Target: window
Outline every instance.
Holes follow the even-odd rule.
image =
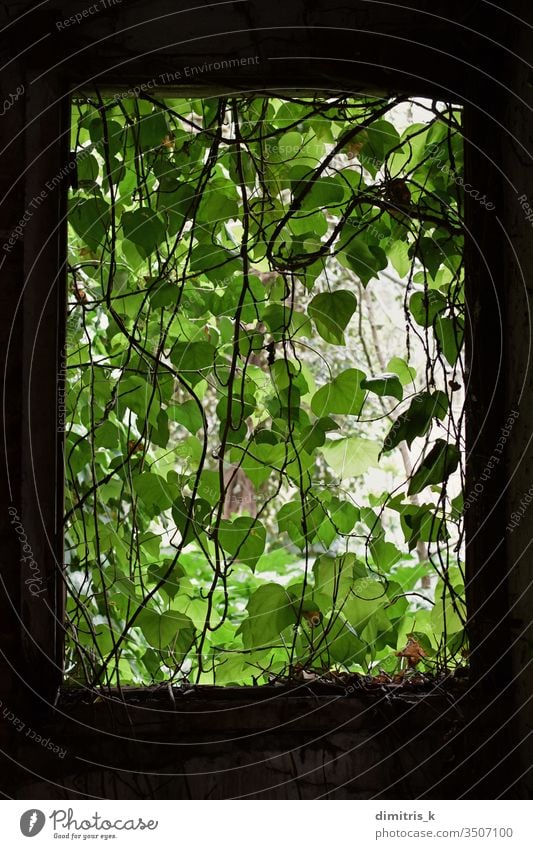
[[[460,110],[452,105],[406,98],[347,96],[240,96],[225,98],[136,98],[127,93],[103,99],[98,95],[74,98],[72,128],[77,180],[70,199],[69,282],[65,383],[66,474],[67,682],[110,685],[188,681],[221,684],[250,684],[297,677],[341,677],[354,672],[382,677],[439,673],[466,661],[462,515],[464,362],[463,159]]]

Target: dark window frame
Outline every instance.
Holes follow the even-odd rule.
[[[0,655],[5,673],[2,691],[16,704],[26,701],[35,716],[56,702],[62,681],[64,586],[57,567],[62,563],[62,438],[57,429],[57,374],[64,344],[66,231],[65,218],[66,183],[47,191],[37,207],[34,200],[67,163],[69,130],[68,100],[75,91],[98,84],[103,90],[126,89],[140,81],[160,78],[185,65],[214,62],[222,56],[261,54],[261,63],[235,72],[209,73],[190,88],[200,95],[224,90],[283,91],[290,79],[290,90],[396,91],[456,101],[464,107],[465,160],[468,178],[500,208],[507,183],[499,168],[503,133],[494,133],[494,117],[504,113],[502,89],[486,83],[491,65],[485,54],[484,34],[470,32],[463,2],[424,1],[407,13],[401,4],[378,4],[374,10],[361,0],[331,18],[327,3],[319,1],[309,32],[302,34],[305,6],[296,4],[294,18],[278,26],[279,7],[258,15],[250,31],[243,11],[232,11],[232,32],[225,3],[215,3],[212,17],[167,1],[156,4],[161,17],[135,3],[130,10],[114,7],[60,37],[56,25],[66,4],[58,3],[26,32],[24,20],[12,30],[16,47],[30,47],[38,31],[51,31],[51,41],[30,48],[28,63],[15,62],[8,72],[5,85],[13,92],[22,77],[26,90],[7,116],[4,167],[13,178],[2,203],[12,205],[1,224],[4,243],[30,208],[23,235],[5,257],[3,273],[12,277],[3,298],[2,334],[6,363],[3,404],[10,403],[3,430],[7,472],[2,472],[2,543],[7,559],[0,586],[4,623],[0,633]],[[500,328],[499,305],[507,277],[497,239],[502,238],[501,221],[467,201],[467,299],[487,321],[482,334],[471,328],[466,341],[469,376],[467,408],[467,491],[476,484],[506,419],[507,379],[504,350],[494,343]],[[494,694],[511,680],[500,647],[509,643],[509,594],[496,559],[505,527],[505,511],[493,511],[507,485],[502,464],[488,482],[478,502],[467,514],[467,598],[472,649],[471,670],[474,692]],[[20,563],[20,535],[6,518],[9,505],[16,510],[38,571]],[[198,35],[184,48],[185,39],[169,33],[169,18],[175,13]],[[301,40],[288,58],[284,28]],[[32,593],[28,579],[37,574],[44,592]],[[498,21],[487,16],[486,31],[497,31]],[[171,85],[153,90],[161,95],[177,89]],[[499,724],[498,713],[492,710],[494,728]],[[495,383],[485,380],[486,373],[495,374]],[[502,418],[488,413],[496,405]],[[332,37],[336,22],[342,31]]]

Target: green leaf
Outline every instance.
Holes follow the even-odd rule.
[[[350,597],[344,606],[342,612],[351,625],[359,631],[365,626],[372,615],[385,606],[388,602],[384,584],[369,577],[357,579],[354,583]]]
[[[279,640],[281,634],[287,627],[297,623],[297,614],[290,597],[284,587],[274,583],[269,583],[259,587],[250,597],[247,606],[248,617],[239,630],[243,633],[243,641],[246,648],[267,645],[271,642]]]
[[[194,640],[195,631],[191,619],[183,614],[173,611],[168,611],[160,614],[153,610],[145,609],[138,617],[137,622],[149,644],[154,648],[161,650],[167,648],[184,653],[190,648]]]
[[[231,557],[247,566],[253,571],[265,548],[266,536],[266,530],[260,521],[251,517],[242,516],[233,521],[221,520],[218,537],[221,546]]]
[[[265,572],[266,571],[274,571],[280,573],[286,573],[293,566],[298,565],[298,559],[295,555],[290,553],[287,549],[280,547],[264,553],[261,557],[257,567],[257,571]]]
[[[392,357],[387,366],[387,370],[396,374],[401,382],[402,386],[406,386],[412,383],[416,376],[416,369],[413,367],[408,365],[406,361],[398,357]]]
[[[195,189],[193,185],[188,183],[183,183],[178,180],[169,180],[161,181],[159,189],[157,207],[167,221],[169,234],[174,235],[180,230],[186,217],[192,211],[195,200]]]
[[[254,396],[249,394],[237,394],[233,393],[231,400],[231,409],[229,409],[228,399],[228,395],[223,395],[217,405],[216,410],[217,415],[221,423],[220,428],[220,433],[224,432],[228,416],[230,419],[230,427],[229,434],[232,442],[236,443],[242,441],[246,435],[246,419],[254,414],[256,404]]]
[[[447,634],[455,634],[463,630],[466,613],[464,604],[457,596],[453,601],[447,594],[445,599],[441,598],[436,600],[430,614],[430,619],[434,634],[438,636],[442,635],[445,629]]]
[[[187,429],[191,434],[195,435],[199,430],[203,428],[203,421],[202,414],[197,402],[191,399],[179,404],[170,405],[167,410],[170,420],[177,422]]]
[[[178,342],[174,346],[171,352],[170,357],[173,364],[179,372],[189,377],[195,373],[205,371],[213,366],[216,350],[213,345],[206,342]]]
[[[140,208],[130,212],[124,212],[122,216],[121,223],[125,237],[139,248],[142,256],[147,257],[155,251],[164,241],[166,232],[164,223],[156,213],[146,208]]]
[[[162,143],[168,131],[164,113],[161,109],[155,109],[152,113],[142,117],[140,121],[136,126],[135,129],[138,134],[139,141],[142,148],[150,150],[159,147]]]
[[[154,308],[163,308],[167,306],[175,305],[177,303],[179,292],[178,286],[173,282],[171,282],[164,280],[153,283],[149,290],[149,296],[151,304]]]
[[[360,639],[351,625],[342,615],[333,614],[327,622],[323,623],[323,630],[326,635],[326,644],[327,648],[323,653],[321,659],[323,666],[329,666],[332,660],[347,666],[358,663],[363,665],[368,645]]]
[[[303,450],[310,454],[318,447],[322,446],[325,441],[327,432],[333,430],[338,430],[339,426],[329,417],[317,418],[316,421],[301,430],[301,436],[302,439],[301,446]]]
[[[343,200],[345,192],[344,186],[337,180],[333,177],[322,177],[314,182],[311,189],[305,198],[302,204],[302,208],[308,210],[322,209],[340,204]]]
[[[164,478],[151,472],[144,472],[133,477],[133,488],[138,497],[142,501],[150,515],[154,516],[171,507],[175,488],[167,483]]]
[[[440,292],[430,289],[424,292],[415,292],[411,297],[409,303],[409,309],[415,320],[420,326],[427,327],[433,326],[436,317],[447,308],[447,301]]]
[[[198,495],[203,499],[212,505],[217,505],[220,498],[220,479],[218,469],[217,471],[203,469],[198,486]],[[196,474],[189,483],[190,486],[194,486]]]
[[[395,398],[400,402],[403,398],[403,388],[398,376],[394,374],[385,374],[379,377],[366,379],[361,382],[361,388],[369,391],[379,396],[390,396]]]
[[[283,505],[277,512],[278,533],[287,533],[294,544],[303,550],[305,546],[305,537],[303,532],[302,519],[303,517],[301,503],[293,500]]]
[[[366,168],[369,160],[374,167],[383,162],[387,154],[391,149],[399,146],[400,142],[400,137],[397,129],[392,123],[384,119],[378,119],[370,124],[366,132],[366,138],[364,148],[364,155],[362,158]]]
[[[384,442],[383,451],[390,451],[405,439],[410,447],[415,438],[423,435],[428,431],[433,418],[444,419],[448,409],[448,399],[444,392],[438,390],[432,393],[424,392],[417,395],[413,400],[408,410],[396,419]]]
[[[113,583],[112,592],[117,592],[123,595],[131,601],[137,606],[141,603],[141,599],[137,596],[134,582],[125,576],[124,577],[120,577]]]
[[[186,496],[176,498],[172,510],[172,514],[176,527],[179,531],[182,537],[183,545],[186,545],[206,530],[209,522],[211,511],[211,505],[204,499],[196,497],[193,504],[191,497]]]
[[[333,470],[337,476],[343,479],[354,477],[364,474],[371,467],[377,467],[380,447],[378,442],[354,436],[333,441],[329,440],[321,450],[328,464]]]
[[[464,321],[460,318],[452,318],[437,316],[434,327],[435,335],[438,341],[440,349],[448,362],[453,367],[456,363],[462,347],[464,336]]]
[[[153,444],[163,448],[166,448],[170,438],[169,423],[167,414],[165,410],[160,410],[157,417],[157,426],[150,429],[149,436],[150,439]]]
[[[384,650],[395,647],[397,640],[397,622],[393,622],[383,607],[379,607],[368,619],[364,625],[358,626],[362,639],[367,642],[371,659],[375,659],[378,653]],[[388,597],[384,600],[388,605]],[[392,608],[388,608],[389,615]]]
[[[460,460],[460,451],[456,446],[441,439],[437,439],[433,447],[425,459],[424,459],[411,479],[408,490],[409,497],[419,492],[427,486],[437,484],[446,480],[458,467]]]
[[[198,220],[206,221],[214,223],[218,222],[222,222],[238,218],[238,204],[236,198],[232,196],[229,192],[222,189],[217,189],[214,185],[216,181],[212,181],[210,190],[203,196],[198,215]],[[234,189],[233,183],[226,184],[222,181],[221,186],[228,185],[230,189]]]
[[[377,278],[380,270],[387,268],[388,260],[386,254],[378,244],[368,244],[365,234],[360,233],[350,225],[344,225],[340,239],[341,243],[339,257],[341,263],[356,273],[364,287],[373,277]]]
[[[102,423],[102,425],[96,428],[94,435],[94,443],[95,447],[103,447],[109,449],[117,449],[120,444],[120,435],[117,426],[108,420],[107,420]]]
[[[311,544],[316,538],[325,522],[330,522],[321,503],[315,499],[306,504],[305,519],[302,510],[302,505],[299,498],[286,503],[278,510],[277,517],[279,532],[287,532],[290,538],[302,551],[305,547],[306,541]],[[335,533],[333,528],[333,537]]]
[[[412,254],[416,251],[416,255],[428,271],[431,278],[434,280],[439,269],[446,259],[446,254],[440,244],[434,238],[426,237],[419,240],[416,244],[412,246]]]
[[[400,508],[401,525],[405,540],[409,545],[409,551],[413,550],[419,540],[429,542],[446,541],[449,537],[446,525],[446,521],[442,514],[435,511],[433,505],[426,505],[418,506],[410,504],[405,504]],[[389,506],[393,505],[389,501]]]
[[[318,294],[313,298],[308,307],[308,314],[314,320],[319,333],[325,341],[334,344],[345,345],[344,332],[357,307],[357,299],[352,292],[344,290],[339,290],[332,292],[326,292]]]
[[[235,457],[243,471],[252,482],[256,488],[261,487],[270,477],[273,470],[278,470],[282,467],[286,454],[286,449],[284,445],[280,443],[258,443],[255,439],[244,452],[239,446],[235,450]]]
[[[360,415],[366,395],[361,383],[366,379],[366,375],[358,369],[347,369],[341,373],[329,383],[326,384],[316,392],[311,401],[311,408],[316,417],[324,417],[330,414],[351,415]]]
[[[162,580],[161,592],[163,592],[171,599],[173,600],[179,590],[181,578],[185,575],[185,570],[178,562],[171,568],[173,560],[165,559],[160,563],[156,563],[151,565],[148,570],[148,581],[155,584],[159,584]]]
[[[216,660],[215,681],[217,686],[228,685],[243,685],[250,677],[251,671],[246,662],[246,658],[236,652],[221,652],[216,654]]]
[[[424,562],[422,563],[415,563],[411,566],[396,566],[392,573],[395,582],[399,584],[402,592],[413,590],[420,580],[428,576],[429,565]]]
[[[382,537],[378,537],[371,540],[369,546],[372,557],[380,573],[389,573],[391,569],[403,559],[405,558],[405,554],[400,551],[393,543],[385,541]]]
[[[263,320],[265,324],[271,331],[277,342],[286,334],[293,336],[305,332],[308,336],[311,332],[311,328],[310,321],[307,315],[296,310],[292,310],[288,305],[273,303],[264,309]]]
[[[97,158],[89,153],[84,155],[79,155],[76,160],[77,170],[77,175],[79,184],[85,183],[94,184],[97,179],[99,172],[99,166]]]
[[[196,465],[200,464],[203,453],[203,445],[199,438],[192,435],[190,435],[181,440],[174,446],[173,451],[175,457],[180,457],[187,461],[189,465]]]
[[[404,278],[408,273],[411,267],[411,261],[408,254],[408,243],[401,240],[396,240],[391,246],[387,248],[387,255],[390,261],[400,278]]]
[[[289,224],[291,232],[296,236],[306,234],[311,232],[316,236],[324,236],[328,230],[328,222],[324,214],[316,211],[314,214],[306,213],[299,215],[294,214],[291,218]]]
[[[333,497],[327,506],[328,512],[333,523],[340,533],[347,534],[351,531],[360,517],[360,510],[348,501],[341,501],[337,498]]]
[[[355,580],[354,567],[356,558],[352,553],[337,557],[332,557],[328,555],[322,555],[314,562],[313,569],[315,593],[330,600],[332,607],[340,608],[348,596]]]
[[[278,392],[288,388],[289,386],[294,387],[303,395],[308,394],[309,388],[302,373],[301,366],[290,360],[284,358],[276,361],[271,365],[270,372],[272,378]]]
[[[158,417],[160,410],[160,405],[154,388],[141,376],[133,374],[120,381],[119,408],[123,405],[135,412],[140,419],[144,421],[146,419],[153,427],[157,427],[158,423]]]
[[[93,252],[97,252],[105,241],[110,224],[109,203],[100,197],[83,199],[79,198],[73,199],[69,205],[70,209],[69,220],[73,228],[77,234]]]
[[[221,316],[233,317],[244,293],[244,298],[242,304],[241,321],[253,323],[258,317],[258,306],[265,297],[264,287],[256,276],[251,274],[246,284],[243,275],[237,275],[229,279],[223,281],[224,291],[214,311]]]
[[[241,270],[242,264],[241,260],[233,253],[219,246],[208,244],[199,244],[194,249],[191,256],[191,271],[197,274],[205,274],[207,278],[213,282],[224,285],[228,283],[235,271]]]

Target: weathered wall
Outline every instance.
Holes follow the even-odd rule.
[[[521,784],[528,798],[533,797],[533,772],[531,768],[531,743],[533,728],[533,579],[533,510],[529,503],[533,494],[533,378],[531,354],[533,291],[533,93],[531,70],[533,63],[533,44],[526,27],[520,27],[513,46],[525,60],[519,64],[508,60],[508,78],[510,87],[521,94],[521,100],[505,97],[502,121],[510,132],[502,152],[503,166],[509,182],[505,205],[506,237],[502,242],[504,261],[509,269],[508,292],[508,318],[506,330],[509,345],[507,407],[518,399],[520,413],[509,445],[508,468],[508,507],[509,527],[506,534],[506,548],[503,560],[509,573],[508,600],[510,615],[510,635],[513,694],[512,712],[516,714],[514,745],[519,748]],[[531,23],[531,10],[527,19]]]
[[[531,796],[531,784],[525,775],[532,756],[525,739],[531,728],[531,612],[533,608],[530,559],[533,509],[509,532],[507,527],[533,482],[530,304],[533,269],[533,240],[524,202],[533,204],[531,88],[531,4],[512,0],[501,13],[493,4],[457,1],[405,3],[329,2],[318,0],[199,4],[201,8],[185,13],[186,2],[144,0],[120,4],[64,27],[57,25],[88,6],[84,0],[41,5],[22,0],[2,5],[3,98],[25,87],[0,120],[0,227],[3,244],[46,183],[64,165],[67,95],[78,86],[128,86],[183,72],[185,67],[241,56],[259,55],[260,61],[235,73],[203,72],[193,80],[197,90],[315,88],[400,90],[457,99],[465,104],[467,161],[469,182],[497,203],[494,215],[470,205],[468,250],[469,352],[468,492],[480,481],[510,411],[520,411],[501,462],[468,515],[467,573],[472,651],[472,688],[464,708],[465,738],[451,737],[446,757],[466,767],[454,773],[454,794]],[[238,796],[242,788],[263,789],[287,775],[287,793],[319,795],[355,776],[346,787],[355,795],[421,796],[427,786],[425,754],[431,775],[446,775],[438,742],[451,730],[444,727],[411,745],[406,744],[428,719],[415,712],[399,725],[403,747],[391,748],[391,728],[379,713],[367,724],[336,732],[336,720],[322,714],[321,743],[309,743],[286,755],[297,732],[277,730],[264,738],[264,714],[256,715],[253,748],[237,743],[217,716],[225,744],[214,744],[210,729],[202,729],[200,744],[190,737],[192,717],[180,726],[180,750],[151,745],[141,758],[137,728],[116,741],[96,732],[76,737],[77,720],[50,710],[60,682],[61,634],[60,598],[61,474],[55,419],[44,413],[55,407],[55,377],[61,345],[60,320],[65,291],[62,272],[64,231],[58,228],[63,192],[50,190],[13,251],[1,254],[0,335],[3,387],[3,461],[0,465],[0,541],[2,557],[0,592],[0,700],[30,728],[42,730],[70,750],[64,758],[43,756],[44,748],[14,731],[11,721],[0,722],[0,747],[6,751],[6,793],[47,797],[41,779],[58,781],[68,799],[76,775],[85,772],[78,791],[98,795],[127,795],[118,768],[133,770],[139,757],[146,773],[158,772],[162,758],[168,770],[188,774],[196,795]],[[10,523],[8,507],[16,506],[44,582],[45,592],[37,598],[28,593],[19,539]],[[238,766],[241,758],[257,758],[258,765],[239,772],[199,778],[212,757]],[[179,778],[147,791],[173,798],[187,793],[187,782]],[[323,779],[308,783],[305,763],[318,767],[325,760]],[[86,720],[93,730],[105,724],[108,704]],[[344,700],[327,710],[342,712],[351,701]],[[431,792],[443,796],[450,788],[442,784]],[[99,765],[86,771],[92,751]],[[330,752],[343,753],[329,766]],[[509,13],[527,18],[523,25]],[[310,695],[305,712],[316,702]]]
[[[30,770],[20,768],[11,772],[12,794],[19,798],[83,798],[88,795],[106,798],[277,798],[281,799],[350,798],[455,798],[464,743],[462,735],[466,688],[454,688],[455,695],[446,697],[438,687],[422,695],[383,688],[372,694],[348,695],[343,688],[299,686],[288,692],[270,686],[253,692],[204,690],[174,695],[174,706],[166,689],[128,699],[128,706],[102,699],[95,703],[66,704],[63,721],[49,713],[36,728],[20,730],[16,760]],[[36,731],[57,750],[44,748],[35,735]]]

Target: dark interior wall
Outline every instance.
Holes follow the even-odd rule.
[[[493,798],[508,788],[510,798],[530,795],[528,734],[531,730],[531,521],[527,513],[511,534],[505,528],[533,483],[530,308],[533,247],[526,203],[533,203],[531,84],[533,10],[528,3],[512,0],[501,9],[483,0],[472,2],[326,2],[322,0],[198,2],[191,11],[183,0],[124,0],[95,13],[85,0],[36,4],[21,0],[1,6],[2,101],[8,104],[0,121],[0,233],[3,246],[24,219],[23,234],[8,251],[0,247],[0,337],[3,386],[3,461],[0,465],[0,674],[0,744],[8,762],[5,793],[45,798],[55,785],[38,783],[49,778],[74,793],[76,775],[86,772],[87,746],[98,753],[97,762],[141,769],[148,788],[160,766],[158,746],[140,744],[135,725],[120,743],[111,743],[98,732],[107,712],[94,710],[85,716],[86,736],[80,734],[73,706],[53,710],[61,677],[61,582],[61,443],[54,418],[43,413],[56,407],[56,372],[61,350],[61,319],[64,307],[64,186],[50,190],[45,185],[64,168],[68,142],[68,96],[78,87],[128,88],[144,81],[152,92],[169,84],[199,91],[320,89],[405,92],[456,100],[465,105],[465,140],[469,182],[497,204],[494,214],[470,204],[467,241],[470,362],[467,491],[479,483],[511,411],[519,411],[501,462],[467,515],[467,565],[472,655],[472,680],[459,717],[446,714],[436,737],[431,734],[416,747],[391,747],[388,725],[380,710],[354,711],[361,720],[336,732],[336,710],[344,717],[351,700],[341,699],[321,713],[320,740],[309,743],[307,726],[295,723],[296,754],[288,754],[294,732],[280,731],[261,738],[262,722],[276,727],[277,719],[252,705],[249,720],[257,732],[253,744],[240,745],[217,713],[222,743],[212,743],[213,724],[208,709],[205,727],[189,740],[191,717],[158,716],[150,732],[179,733],[180,747],[166,748],[167,771],[203,774],[210,758],[228,759],[233,767],[250,757],[260,765],[224,774],[230,778],[191,778],[195,795],[236,795],[234,789],[281,786],[288,795],[318,796],[342,785],[353,797],[391,792],[393,797],[424,795],[427,789],[426,751],[434,774],[442,777],[472,753],[465,770],[455,769],[451,794]],[[79,792],[107,796],[127,795],[114,770],[94,766]],[[407,737],[420,727],[432,702],[422,700],[399,726]],[[228,71],[204,68],[189,77],[185,68],[252,56],[259,61]],[[41,736],[69,749],[64,759],[15,727],[11,714]],[[175,797],[190,792],[184,779],[149,792]],[[33,568],[21,556],[21,532],[31,550]],[[27,586],[36,569],[42,591],[34,595]],[[313,782],[304,776],[306,757],[313,766]],[[431,791],[434,799],[450,791],[442,784]],[[446,752],[435,752],[435,739],[447,741]],[[391,783],[391,777],[410,774],[408,783]],[[18,532],[9,509],[18,511]],[[308,705],[311,712],[317,697],[308,695]],[[111,762],[100,756],[110,749]]]
[[[342,687],[304,684],[290,688],[263,687],[250,694],[237,689],[218,690],[207,688],[175,695],[172,702],[165,687],[156,692],[130,693],[126,705],[106,699],[79,701],[64,699],[56,713],[49,712],[30,732],[22,728],[18,756],[23,763],[32,764],[33,774],[22,768],[11,771],[17,798],[127,798],[286,799],[455,798],[457,783],[461,781],[464,715],[468,710],[467,687],[457,681],[450,692],[430,688],[424,694],[413,691],[407,695],[377,688],[373,694]]]

